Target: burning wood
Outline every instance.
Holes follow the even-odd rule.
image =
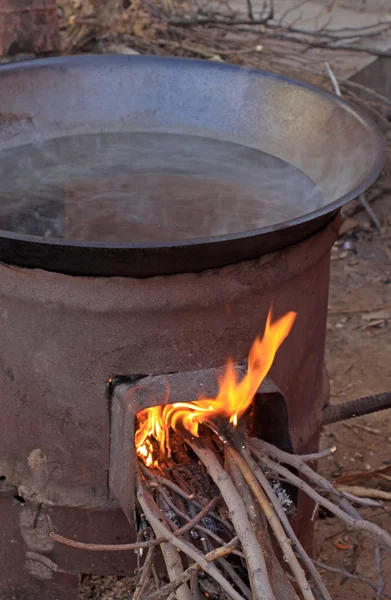
[[[249,355],[247,374],[240,381],[232,362],[228,363],[215,398],[202,398],[193,402],[180,402],[147,408],[138,413],[135,445],[139,460],[136,480],[137,516],[140,537],[138,543],[115,546],[82,544],[51,534],[58,541],[91,550],[137,550],[140,560],[145,548],[147,552],[133,597],[138,600],[145,592],[153,571],[156,545],[160,545],[170,582],[148,596],[148,600],[155,600],[169,597],[184,600],[211,594],[204,589],[206,581],[214,581],[225,596],[237,600],[244,598],[259,600],[292,600],[299,596],[307,600],[331,598],[317,566],[300,543],[289,521],[290,511],[294,503],[286,491],[290,485],[300,490],[351,527],[371,539],[374,544],[379,576],[378,586],[369,582],[381,597],[390,598],[384,591],[380,548],[391,550],[391,536],[375,524],[362,519],[349,500],[328,481],[310,468],[307,463],[334,452],[335,448],[322,453],[301,457],[287,453],[261,440],[249,437],[243,424],[246,412],[273,362],[275,354],[293,326],[296,313],[289,313],[274,322],[269,312],[263,338],[255,340]],[[287,568],[283,570],[277,556],[281,556]]]
[[[290,312],[273,323],[270,310],[262,340],[256,339],[249,353],[248,370],[244,378],[239,382],[233,362],[229,361],[226,368],[225,374],[219,385],[219,392],[216,398],[202,398],[191,403],[178,403],[148,408],[138,414],[139,427],[136,433],[135,440],[137,453],[145,462],[147,466],[158,465],[158,457],[154,457],[153,446],[154,440],[158,443],[161,455],[166,452],[170,453],[168,439],[170,429],[176,430],[179,425],[197,438],[200,423],[212,422],[217,416],[236,426],[240,417],[250,405],[254,396],[271,367],[277,350],[289,333],[297,314]]]

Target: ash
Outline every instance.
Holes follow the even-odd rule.
[[[222,528],[218,526],[218,525],[214,519],[209,516],[207,516],[203,518],[201,522],[204,527],[211,531],[220,531]]]
[[[271,481],[271,486],[273,490],[281,504],[284,511],[290,517],[295,511],[295,505],[285,488],[281,484],[279,481]]]
[[[177,526],[178,528],[182,526],[182,524],[180,519],[176,514],[169,506],[166,502],[164,498],[159,495],[159,505],[160,509],[166,518]]]

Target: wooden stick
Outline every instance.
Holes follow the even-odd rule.
[[[314,560],[314,564],[318,566],[318,567],[327,571],[340,574],[347,578],[362,582],[372,588],[377,593],[378,588],[372,581],[367,578],[362,576],[355,573],[350,573],[350,572],[340,568],[330,566],[321,562]],[[391,595],[383,591],[383,597],[391,600]]]
[[[165,533],[166,526],[157,519],[153,521],[148,517],[148,512],[149,508],[146,504],[145,508],[139,500],[141,506],[144,511],[145,517],[154,531],[156,537],[165,539],[165,542],[160,544],[161,549],[170,581],[176,580],[183,573],[183,568],[181,559],[175,547],[171,544],[167,542],[167,537]],[[177,600],[191,600],[191,592],[186,582],[177,588],[176,595]],[[137,482],[141,487],[141,481],[138,474]]]
[[[286,468],[267,457],[265,453],[256,449],[253,444],[251,451],[264,466],[273,472],[277,472],[281,475],[288,481],[300,489],[315,501],[354,529],[358,530],[372,538],[375,542],[391,550],[391,536],[384,530],[373,523],[363,520],[360,516],[357,518],[353,517],[344,510],[327,499],[323,497],[304,481],[299,478]]]
[[[146,467],[140,462],[140,467],[143,474],[148,478],[153,480],[155,484],[163,485],[167,487],[189,502],[193,503],[198,509],[202,509],[205,505],[200,503],[192,496],[183,491],[180,487],[170,480],[160,476],[154,474]],[[216,513],[212,513],[213,518],[220,522],[232,533],[234,533],[233,527],[223,519]],[[205,499],[205,503],[207,502]]]
[[[193,521],[188,515],[179,509],[164,490],[159,486],[158,492],[163,498],[167,505],[180,517],[184,520],[188,522]],[[205,527],[195,524],[194,529],[203,533],[203,534],[212,538],[220,544],[224,546],[224,540],[219,536]],[[234,553],[243,557],[243,553],[236,551]]]
[[[237,465],[251,489],[262,509],[271,527],[283,553],[284,559],[288,564],[305,600],[315,600],[310,586],[306,578],[305,573],[298,561],[292,549],[290,541],[287,537],[281,523],[258,481],[254,473],[254,466],[256,463],[249,456],[249,463],[232,447],[228,447],[227,451],[236,465]]]
[[[109,544],[97,544],[81,542],[69,539],[53,532],[51,532],[49,537],[62,544],[81,549],[92,551],[127,551],[148,548],[152,546],[158,545],[165,541],[164,537],[159,538],[146,541],[126,544],[119,544],[115,545]],[[218,497],[212,499],[198,514],[185,525],[174,532],[174,536],[181,536],[185,534],[195,527],[196,524],[209,514],[220,500],[220,498]]]
[[[193,563],[189,568],[184,571],[177,579],[171,582],[154,593],[147,596],[145,600],[161,600],[171,593],[176,591],[182,584],[190,580],[192,576],[196,574],[201,568],[198,563]],[[212,562],[229,554],[239,545],[239,538],[235,537],[229,542],[221,547],[214,550],[205,555],[205,559],[209,562]]]
[[[346,490],[351,489],[349,485],[349,488],[341,489],[338,485],[338,489],[344,497],[346,497],[349,501],[365,507],[378,508],[382,508],[386,511],[384,504],[381,502],[368,497],[365,495],[364,497],[360,497]],[[362,487],[362,491],[366,494],[368,489]],[[391,494],[389,498],[391,501]],[[379,489],[374,491],[380,491]],[[356,489],[355,487],[352,489]]]
[[[379,93],[372,89],[365,86],[349,80],[343,80],[342,85],[363,91],[369,95],[371,95],[378,100],[381,104],[391,106],[391,100]]]
[[[242,474],[240,470],[231,458],[226,449],[225,451],[226,468],[230,475],[238,492],[244,501],[250,522],[256,534],[259,543],[265,556],[266,563],[272,587],[276,598],[287,600],[298,600],[298,597],[289,580],[288,575],[283,569],[275,555],[271,541],[268,532],[266,519],[259,506],[248,484]]]
[[[314,453],[303,455],[296,455],[298,459],[299,459],[304,462],[310,462],[317,461],[330,455],[336,452],[336,446],[332,446],[332,447],[316,453]]]
[[[381,549],[379,545],[375,545],[375,549],[376,567],[377,574],[379,585],[376,596],[376,600],[381,600],[386,586],[386,583],[384,579],[383,568],[382,564]]]
[[[142,568],[142,573],[140,578],[136,586],[133,596],[133,600],[139,600],[143,594],[148,583],[149,583],[149,579],[151,572],[155,551],[155,547],[151,546],[148,550],[146,558]]]
[[[227,505],[236,532],[240,539],[243,551],[246,557],[247,566],[250,580],[250,585],[253,596],[253,600],[276,600],[273,593],[269,579],[266,565],[264,557],[248,518],[244,504],[234,485],[232,480],[223,468],[214,453],[209,449],[204,447],[197,438],[190,437],[187,431],[181,428],[179,431],[189,445],[205,466],[209,474],[219,489]]]
[[[249,452],[241,447],[242,455],[244,459],[248,462],[269,500],[273,506],[275,511],[292,543],[305,566],[315,582],[321,595],[324,600],[332,600],[331,597],[323,580],[310,558],[297,537],[287,517],[281,504],[269,483],[265,475],[252,458]]]
[[[183,572],[183,568],[181,559],[175,547],[169,543],[164,543],[160,546],[166,566],[168,575],[171,582],[177,580]],[[177,600],[192,600],[191,592],[186,582],[176,588],[176,596]],[[156,532],[161,530],[155,522]]]
[[[332,83],[335,94],[339,97],[341,96],[341,92],[339,84],[337,79],[335,75],[328,62],[325,62],[324,64],[328,75]]]
[[[249,600],[252,598],[251,591],[248,587],[242,580],[237,573],[231,564],[224,558],[217,558],[217,562],[226,572],[229,576],[235,585],[236,585],[243,595],[243,596]]]
[[[359,195],[359,201],[366,212],[377,229],[380,233],[382,232],[381,225],[381,224],[377,216],[368,202],[365,194],[364,192]]]
[[[163,535],[170,544],[188,556],[193,560],[198,563],[203,570],[210,575],[233,600],[242,600],[242,598],[220,572],[215,565],[207,562],[204,555],[199,552],[196,548],[181,538],[177,538],[160,519],[160,512],[150,493],[142,486],[140,477],[138,474],[136,482],[137,497],[147,520],[154,529],[160,530],[160,535]]]
[[[271,456],[279,462],[290,465],[296,469],[308,479],[327,491],[334,494],[336,499],[335,501],[337,505],[355,519],[361,519],[360,515],[348,501],[348,500],[341,495],[328,480],[312,469],[308,465],[304,464],[300,458],[294,455],[282,451],[270,444],[252,437],[250,441],[250,446],[253,445],[262,452],[265,452]]]

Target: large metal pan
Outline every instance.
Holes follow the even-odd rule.
[[[203,270],[254,258],[297,242],[322,228],[345,203],[361,194],[377,178],[385,159],[385,143],[377,128],[366,116],[337,97],[315,88],[271,73],[245,69],[230,65],[193,60],[152,57],[105,56],[84,56],[59,58],[5,65],[0,68],[0,159],[6,149],[16,148],[28,143],[77,134],[132,131],[143,132],[187,133],[240,144],[267,152],[297,167],[317,185],[324,199],[321,205],[295,218],[248,231],[200,239],[177,240],[165,243],[99,243],[29,235],[13,229],[0,216],[0,260],[12,264],[80,275],[145,277]]]

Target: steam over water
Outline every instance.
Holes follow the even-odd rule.
[[[298,169],[275,157],[242,145],[194,136],[151,133],[115,133],[64,137],[0,152],[0,229],[38,236],[88,242],[132,243],[165,242],[201,238],[243,232],[283,222],[310,212],[323,204],[322,195],[312,181]]]

